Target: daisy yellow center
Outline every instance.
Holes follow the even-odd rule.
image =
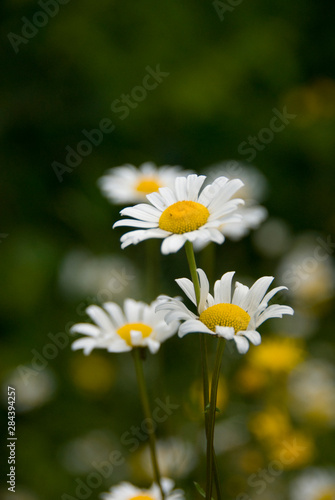
[[[149,194],[153,192],[157,192],[160,187],[162,187],[157,181],[155,178],[145,177],[143,177],[138,183],[136,186],[137,191],[145,194]]]
[[[134,497],[132,497],[128,500],[154,500],[153,497],[145,494],[141,495],[143,494],[139,495],[138,495]]]
[[[181,234],[195,230],[204,225],[207,221],[210,214],[207,208],[203,205],[199,203],[191,201],[178,201],[164,210],[159,219],[159,227],[163,230],[177,234]]]
[[[236,305],[228,303],[222,303],[210,307],[201,313],[199,319],[211,330],[215,332],[215,327],[218,326],[229,327],[233,327],[236,333],[241,330],[246,330],[250,321],[250,315],[240,307]]]
[[[124,325],[117,330],[117,334],[130,346],[132,346],[131,337],[131,331],[140,331],[142,334],[142,338],[145,338],[149,336],[152,332],[152,328],[149,326],[145,324],[141,323],[130,323]]]

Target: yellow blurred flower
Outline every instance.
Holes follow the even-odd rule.
[[[115,372],[111,363],[102,355],[95,353],[91,353],[91,355],[86,357],[81,356],[72,358],[70,367],[71,373],[71,377],[75,385],[79,388],[93,394],[100,395],[108,392],[114,383],[115,377]]]
[[[255,436],[255,437],[261,441],[267,441],[271,443],[277,442],[279,440],[288,433],[291,429],[290,421],[287,413],[281,411],[274,407],[269,407],[263,411],[253,415],[249,422],[249,429]]]
[[[244,394],[251,394],[260,390],[263,389],[267,382],[267,378],[264,371],[260,370],[257,366],[251,366],[249,363],[240,369],[237,373],[235,378],[236,386],[238,391]]]
[[[245,473],[250,474],[256,470],[264,466],[264,459],[260,451],[256,449],[245,449],[239,458],[239,464],[241,468]]]
[[[273,373],[290,372],[297,365],[305,359],[305,353],[303,347],[304,345],[301,340],[292,339],[292,338],[273,337],[264,340],[258,348],[251,351],[249,357],[249,362],[259,368]]]
[[[280,441],[272,446],[269,453],[269,458],[280,461],[284,470],[294,470],[305,466],[309,464],[313,461],[315,454],[315,445],[313,439],[305,433],[301,431],[292,430],[282,437]]]

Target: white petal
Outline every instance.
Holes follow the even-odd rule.
[[[124,313],[126,320],[127,323],[135,323],[142,322],[142,315],[144,303],[130,299],[126,299],[124,302]]]
[[[131,342],[132,346],[137,346],[142,344],[142,332],[140,331],[134,330],[130,330],[130,334]]]
[[[148,194],[146,197],[150,203],[160,211],[162,212],[163,211],[167,208],[168,205],[160,194],[156,192],[155,192]]]
[[[246,306],[246,310],[252,314],[257,309],[274,278],[270,276],[266,276],[257,280],[250,289],[249,294],[248,302]]]
[[[248,339],[252,344],[257,345],[261,344],[261,338],[260,334],[256,331],[250,330],[245,330],[247,331],[239,332],[238,331],[237,335],[242,335]]]
[[[74,350],[83,349],[85,355],[89,355],[96,346],[96,343],[94,339],[85,337],[86,338],[81,338],[72,343],[71,347],[73,351]]]
[[[164,255],[171,253],[175,253],[185,244],[186,238],[182,235],[176,234],[172,234],[164,239],[161,246],[161,250]]]
[[[229,340],[233,339],[235,334],[235,331],[233,327],[230,327],[216,326],[216,332],[219,336]]]
[[[187,179],[187,199],[191,201],[198,202],[199,194],[199,192],[206,178],[206,176],[202,175],[199,176],[194,174],[192,175],[187,176],[186,181]]]
[[[159,189],[159,193],[163,199],[167,206],[169,206],[177,202],[177,199],[175,194],[170,188],[166,187],[162,187],[160,188]]]
[[[248,351],[249,347],[249,343],[247,339],[245,337],[236,335],[234,337],[235,344],[236,342],[237,349],[240,354],[244,354]]]
[[[233,304],[237,305],[243,309],[246,307],[246,300],[248,297],[249,287],[246,286],[238,282],[236,282],[235,289],[232,300],[232,304]]]
[[[178,201],[188,200],[187,199],[187,182],[186,177],[178,177],[175,182],[175,189]]]
[[[99,326],[105,331],[109,331],[114,330],[113,326],[109,317],[103,309],[98,306],[94,305],[89,306],[85,309],[87,313],[95,323]]]
[[[275,294],[282,290],[287,290],[287,287],[285,286],[279,286],[273,289],[265,295],[263,299],[262,298],[262,303],[267,304]]]
[[[202,269],[198,268],[197,271],[199,279],[200,287],[200,296],[199,305],[198,309],[200,313],[205,309],[206,305],[206,301],[208,296],[209,290],[209,282],[205,273]]]
[[[122,215],[129,216],[140,220],[147,221],[158,221],[161,214],[161,211],[154,207],[148,204],[144,203],[142,204],[138,204],[133,207],[128,207],[121,211]]]
[[[72,326],[70,330],[71,333],[80,333],[86,335],[88,335],[94,337],[98,336],[100,332],[100,330],[97,326],[87,323],[80,323]]]
[[[158,228],[143,230],[136,230],[128,232],[123,235],[120,240],[122,244],[121,245],[122,250],[131,244],[137,245],[136,244],[147,239],[154,238],[162,239],[171,234]]]
[[[215,282],[214,289],[214,299],[216,304],[225,303],[231,303],[231,295],[232,279],[235,273],[236,272],[228,272],[223,275],[221,279]]]
[[[256,321],[256,327],[257,327],[267,320],[271,318],[281,318],[284,314],[293,315],[294,311],[291,307],[283,305],[277,305],[275,304],[270,306],[261,313]]]
[[[159,342],[156,340],[149,337],[145,339],[147,345],[151,353],[154,354],[159,350],[160,346],[160,342]]]
[[[132,347],[127,344],[124,340],[120,338],[115,338],[108,346],[107,351],[110,352],[118,353],[121,352],[127,352],[132,350]]]
[[[153,222],[149,222],[140,220],[132,219],[123,219],[125,220],[120,220],[116,222],[113,226],[113,228],[119,227],[121,226],[138,227],[146,229],[158,227],[158,220]]]
[[[204,325],[201,321],[195,320],[188,320],[180,326],[179,331],[179,337],[182,337],[190,333],[206,333],[214,335],[216,334],[213,332]]]
[[[115,325],[117,329],[124,325],[126,322],[123,312],[120,306],[115,303],[111,302],[108,302],[103,304],[104,310],[105,308]]]
[[[184,291],[185,295],[193,302],[193,304],[197,305],[195,294],[194,286],[192,281],[186,278],[181,278],[175,280],[180,288]]]

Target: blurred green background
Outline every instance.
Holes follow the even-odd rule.
[[[57,500],[67,493],[76,499],[76,488],[94,469],[92,462],[101,463],[112,450],[121,450],[126,462],[93,487],[85,498],[95,498],[122,479],[146,486],[151,482],[140,469],[138,451],[131,453],[119,437],[142,419],[130,354],[114,356],[98,350],[86,359],[81,352],[71,353],[68,331],[70,324],[85,320],[84,305],[109,300],[120,302],[127,293],[139,299],[154,300],[146,291],[145,244],[121,252],[119,240],[122,230],[111,230],[120,208],[107,203],[97,187],[97,180],[108,169],[128,162],[137,166],[145,161],[176,165],[202,173],[208,165],[231,159],[249,164],[245,143],[269,126],[275,110],[296,116],[273,139],[254,152],[252,161],[267,179],[268,232],[255,232],[238,243],[228,241],[216,251],[213,278],[218,279],[224,272],[235,268],[241,280],[277,273],[286,255],[307,239],[302,259],[313,255],[319,238],[328,241],[334,231],[335,151],[335,69],[334,3],[330,1],[235,2],[173,1],[157,3],[150,0],[138,2],[71,0],[66,3],[23,0],[4,0],[1,4],[0,158],[2,175],[0,197],[3,209],[0,230],[1,375],[6,389],[9,380],[21,387],[17,416],[17,500]],[[256,491],[247,478],[268,466],[278,442],[299,434],[307,450],[296,464],[266,483],[266,498],[288,498],[291,481],[308,466],[328,467],[333,459],[335,415],[334,397],[325,402],[331,416],[298,415],[290,404],[288,382],[297,363],[272,371],[237,356],[225,357],[221,421],[237,422],[237,443],[222,449],[220,459],[226,498],[236,498],[241,492]],[[148,356],[146,371],[152,398],[169,396],[180,407],[158,430],[159,437],[182,436],[193,444],[198,461],[175,481],[194,499],[193,479],[203,483],[202,416],[196,383],[201,370],[193,336],[181,340],[176,337],[167,342],[156,356]],[[329,246],[325,267],[313,283],[315,269],[289,268],[300,281],[296,296],[282,296],[299,310],[301,322],[265,325],[263,334],[276,339],[291,338],[289,347],[300,352],[299,364],[318,361],[324,367],[331,394],[335,386],[332,359],[334,352],[332,307],[334,303],[333,246]],[[109,119],[115,128],[74,168],[57,175],[54,161],[64,165],[68,147],[75,149],[84,138],[83,130],[97,129],[102,119]],[[185,256],[181,253],[160,258],[156,293],[179,293],[172,279],[187,275]],[[142,84],[149,68],[166,73],[157,86],[121,113],[114,102]],[[128,277],[123,292],[111,297],[102,292],[105,271],[116,273],[123,269]],[[81,287],[79,274],[90,266],[93,284]],[[274,437],[262,420],[255,430],[254,418],[274,422]],[[6,446],[1,451],[3,477],[8,470]],[[2,394],[3,424],[6,428],[6,396]],[[298,295],[312,275],[312,286]],[[223,431],[222,443],[234,431]],[[206,267],[206,253],[198,259]],[[54,337],[64,340],[57,348]],[[2,495],[11,498],[4,485]]]

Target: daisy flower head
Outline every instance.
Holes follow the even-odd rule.
[[[116,486],[112,487],[109,493],[102,494],[101,497],[104,500],[161,500],[161,494],[158,485],[154,483],[150,489],[141,489],[132,485],[131,483],[123,482]],[[166,500],[183,500],[186,499],[182,490],[173,490],[174,482],[167,478],[162,478],[161,483]]]
[[[91,305],[85,310],[95,324],[85,323],[75,324],[71,329],[71,333],[79,333],[85,336],[75,341],[72,345],[73,350],[83,349],[85,355],[89,355],[93,349],[98,348],[106,349],[109,352],[125,352],[130,351],[135,347],[148,347],[151,353],[155,353],[159,350],[161,343],[175,334],[178,328],[178,322],[173,322],[167,325],[165,321],[163,312],[156,312],[156,307],[161,301],[157,299],[149,305],[130,299],[125,299],[123,309],[118,304],[111,302],[104,303],[102,308],[96,305]]]
[[[324,468],[310,467],[300,474],[297,478],[293,480],[290,486],[290,500],[334,500],[335,496],[335,468]]]
[[[158,192],[146,195],[150,204],[141,204],[121,210],[121,215],[132,217],[115,223],[113,227],[124,226],[139,228],[125,234],[121,237],[122,249],[131,244],[136,244],[146,239],[155,238],[163,239],[161,250],[163,254],[175,253],[188,241],[193,242],[208,242],[213,241],[220,244],[224,242],[224,237],[219,228],[223,223],[232,223],[240,221],[241,217],[234,214],[238,206],[244,202],[240,199],[232,199],[233,195],[243,184],[240,179],[229,180],[225,177],[219,177],[211,184],[202,189],[206,176],[193,174],[186,177],[176,177],[173,189],[167,187],[159,188]]]
[[[226,272],[221,279],[215,282],[213,297],[209,292],[209,283],[206,275],[203,270],[197,269],[200,286],[200,297],[197,315],[192,312],[178,299],[163,296],[161,303],[157,306],[157,310],[169,310],[164,319],[169,323],[178,320],[184,321],[179,328],[179,336],[182,337],[187,334],[197,332],[215,335],[235,342],[238,351],[243,354],[248,351],[250,342],[258,346],[261,342],[261,337],[257,329],[265,321],[270,318],[282,317],[283,314],[293,314],[293,309],[289,306],[273,304],[268,306],[269,301],[277,292],[287,288],[281,285],[268,292],[267,291],[274,278],[270,277],[263,277],[257,280],[251,288],[237,282],[232,294],[232,281],[234,272]],[[175,280],[193,304],[197,305],[196,297],[193,284],[189,279],[183,278]]]
[[[103,194],[114,204],[124,204],[131,203],[146,202],[146,195],[153,192],[157,192],[160,187],[172,187],[177,176],[187,175],[190,171],[185,171],[179,166],[174,166],[166,165],[158,167],[152,162],[145,162],[137,168],[133,165],[127,164],[113,168],[107,171],[105,175],[98,179],[98,184]]]

